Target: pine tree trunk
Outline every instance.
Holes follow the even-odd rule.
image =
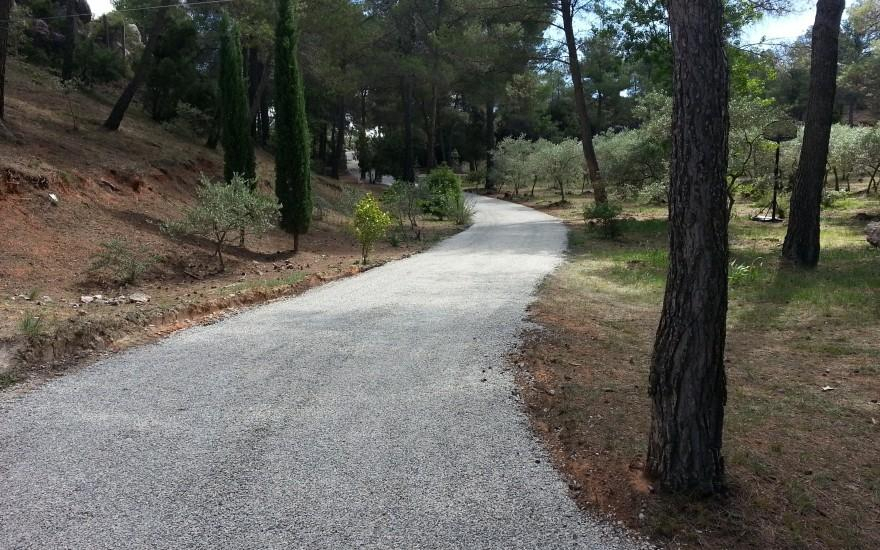
[[[327,123],[321,123],[321,130],[318,137],[318,156],[321,162],[321,167],[326,166],[327,160]]]
[[[270,135],[269,101],[269,95],[268,88],[264,88],[264,89],[260,96],[260,103],[259,107],[260,113],[260,145],[264,147],[268,146]]]
[[[114,131],[118,129],[133,98],[145,80],[155,61],[155,52],[158,47],[159,36],[163,31],[167,21],[168,6],[160,1],[160,7],[156,10],[153,23],[142,58],[136,69],[133,77],[119,98],[104,125],[106,129]]]
[[[486,108],[485,144],[486,150],[486,160],[485,188],[490,191],[494,191],[495,185],[493,172],[494,168],[494,151],[496,144],[495,127],[496,115],[495,108],[496,108],[494,99],[487,101]]]
[[[582,147],[589,176],[593,187],[595,203],[607,203],[607,196],[594,148],[592,138],[593,131],[587,108],[582,76],[573,25],[573,11],[572,0],[561,0],[561,9],[569,61],[570,74],[572,79],[575,98],[575,104],[581,132]]]
[[[340,179],[340,170],[345,158],[345,113],[346,109],[344,96],[340,94],[337,99],[336,125],[335,132],[335,140],[333,145],[332,176],[335,179]]]
[[[268,55],[266,61],[261,61],[257,52],[257,61],[255,65],[254,70],[259,72],[253,77],[257,80],[252,83],[253,89],[249,90],[250,94],[249,99],[249,112],[252,119],[256,120],[258,115],[262,114],[261,110],[263,102],[267,99],[268,86],[272,61],[272,57]]]
[[[256,139],[258,128],[257,111],[258,113],[258,89],[263,74],[262,65],[259,58],[259,51],[252,47],[248,49],[247,69],[246,73],[248,89],[248,98],[249,119],[251,127],[250,131],[252,138]]]
[[[432,84],[431,89],[430,111],[429,118],[427,122],[427,150],[426,167],[429,171],[437,165],[436,156],[436,139],[438,107],[438,96],[436,84]]]
[[[820,214],[824,175],[827,160],[831,127],[833,122],[836,87],[839,36],[841,19],[845,4],[845,0],[818,0],[817,12],[812,34],[812,49],[809,96],[805,119],[804,135],[794,188],[791,196],[788,227],[782,251],[783,259],[802,267],[814,267],[818,264],[820,251]]]
[[[722,32],[723,0],[669,0],[669,15],[674,61],[672,152],[670,172],[669,270],[661,320],[657,332],[651,364],[650,387],[652,414],[646,470],[663,491],[711,494],[723,489],[724,464],[721,452],[726,386],[723,358],[726,332],[728,255],[726,169],[728,154],[728,68]]]
[[[74,65],[74,56],[76,44],[77,26],[78,20],[75,0],[67,0],[66,5],[65,37],[64,46],[64,52],[61,76],[62,81],[67,81],[73,79]]]
[[[0,119],[5,119],[5,86],[6,64],[8,52],[9,24],[0,24]],[[9,22],[10,18],[12,5],[12,0],[0,0],[0,20]]]
[[[415,182],[415,165],[413,135],[413,86],[411,81],[411,77],[405,76],[402,80],[402,92],[404,123],[404,149],[402,173],[404,181]]]
[[[222,109],[218,98],[214,114],[208,134],[205,146],[208,148],[213,150],[217,148],[221,137],[222,129]]]

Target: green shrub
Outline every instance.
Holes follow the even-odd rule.
[[[834,208],[837,204],[839,202],[848,197],[848,193],[845,191],[836,191],[830,190],[824,192],[822,199],[822,206],[825,208]]]
[[[209,114],[194,106],[184,102],[180,102],[177,106],[176,111],[176,115],[172,118],[161,123],[164,130],[184,138],[191,139],[199,139],[207,136],[211,130],[212,118]]]
[[[372,194],[366,194],[358,203],[355,209],[353,221],[354,233],[361,245],[363,264],[367,263],[368,256],[375,242],[385,236],[388,229],[392,224],[391,216],[382,210],[378,202]]]
[[[759,268],[761,265],[761,258],[757,258],[752,264],[747,264],[739,262],[735,259],[730,262],[729,266],[728,277],[730,286],[738,286],[753,282],[759,277]]]
[[[641,203],[651,205],[659,205],[666,204],[668,200],[668,181],[665,179],[652,181],[646,184],[643,188],[638,191],[638,198]]]
[[[245,232],[259,236],[272,228],[278,221],[280,205],[273,199],[265,196],[253,189],[249,181],[236,174],[230,183],[214,182],[202,175],[197,204],[186,211],[183,220],[166,224],[162,227],[172,235],[191,235],[210,239],[214,244],[221,271],[226,270],[221,249],[233,236],[240,236],[243,242]]]
[[[130,284],[135,282],[155,264],[158,258],[143,246],[133,247],[122,238],[116,238],[100,243],[102,250],[92,257],[92,262],[88,271],[93,275],[120,284]]]
[[[96,84],[120,81],[126,79],[129,71],[126,62],[118,51],[103,46],[90,39],[78,41],[74,56],[76,68],[79,76],[86,86],[92,86]]]
[[[422,201],[422,207],[424,212],[435,216],[441,220],[445,219],[462,193],[461,179],[448,167],[442,166],[432,170],[425,180],[427,191],[427,198]]]
[[[465,197],[463,193],[459,193],[450,203],[447,213],[448,217],[457,225],[468,225],[473,222],[474,210],[473,202],[470,198]]]
[[[588,226],[596,225],[601,235],[607,238],[613,238],[619,235],[621,231],[618,217],[621,213],[622,209],[619,205],[611,203],[601,203],[599,204],[589,205],[584,208],[584,219]]]
[[[45,329],[44,323],[41,318],[28,310],[19,321],[18,326],[20,332],[29,340],[35,340],[43,336]]]
[[[418,221],[421,210],[421,206],[426,197],[425,186],[402,180],[395,180],[391,187],[382,194],[382,202],[386,209],[397,222],[401,229],[407,224],[417,239],[420,235]]]

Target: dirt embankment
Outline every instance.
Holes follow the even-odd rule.
[[[312,188],[322,206],[298,255],[291,255],[292,238],[278,229],[225,250],[226,270],[219,274],[211,243],[200,239],[173,239],[162,230],[162,223],[178,218],[187,206],[193,204],[200,175],[218,177],[222,171],[222,152],[205,148],[197,138],[164,127],[147,118],[138,104],[132,106],[119,132],[106,132],[101,125],[118,91],[110,88],[62,96],[51,73],[12,61],[8,74],[6,118],[19,143],[0,142],[0,387],[97,351],[118,349],[239,308],[305,290],[317,284],[359,272],[359,246],[348,230],[348,218],[337,207],[350,198],[348,188],[370,189],[352,182],[315,177]],[[96,276],[90,268],[103,243],[116,238],[153,259],[150,268],[135,283],[120,287]],[[414,253],[454,230],[449,224],[426,222],[422,242],[380,243],[371,258],[377,264]],[[258,177],[263,192],[272,194],[273,166],[271,155],[258,151]],[[140,293],[149,296],[149,302],[131,300]]]

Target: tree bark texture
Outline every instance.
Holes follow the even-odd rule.
[[[831,128],[834,116],[840,24],[845,4],[845,0],[818,0],[817,12],[812,34],[811,68],[808,101],[805,117],[804,137],[794,186],[791,197],[788,228],[782,251],[783,258],[797,266],[814,267],[818,264],[820,252],[820,210]]]
[[[340,94],[337,99],[337,103],[335,141],[333,144],[332,177],[338,180],[341,174],[340,170],[345,162],[345,125],[346,119],[345,115],[346,111],[345,96]]]
[[[6,64],[8,52],[8,43],[10,23],[0,24],[0,119],[5,119],[5,82]],[[9,22],[11,13],[12,4],[12,0],[0,0],[0,20]]]
[[[156,11],[148,40],[140,62],[132,79],[126,87],[114,106],[104,125],[106,129],[114,131],[118,129],[131,102],[145,80],[155,61],[155,53],[158,46],[160,36],[166,26],[168,9],[167,5],[162,4]]]
[[[485,132],[486,160],[485,189],[492,191],[495,189],[494,170],[494,150],[496,146],[496,107],[494,99],[490,99],[486,105]]]
[[[437,166],[436,155],[436,138],[437,128],[438,106],[438,93],[436,84],[432,84],[431,88],[430,111],[429,117],[426,122],[427,142],[426,168],[430,170]]]
[[[415,182],[415,159],[413,138],[413,89],[412,78],[406,75],[402,80],[402,91],[404,123],[404,149],[402,175],[404,181]]]
[[[595,203],[607,203],[607,196],[593,144],[592,137],[593,131],[588,112],[581,70],[573,26],[574,13],[572,0],[561,0],[560,4],[568,54],[570,73],[572,80],[575,99],[575,104],[581,132],[581,141],[588,174],[593,188]]]
[[[663,308],[652,355],[650,379],[652,414],[646,469],[649,477],[656,479],[662,491],[712,494],[723,489],[724,464],[721,452],[726,385],[723,359],[726,333],[728,252],[726,174],[728,151],[728,68],[722,32],[723,2],[719,0],[669,0],[669,14],[674,61],[672,148],[669,199],[669,269]]]
[[[78,18],[75,0],[67,0],[66,5],[65,35],[64,46],[64,51],[61,77],[64,82],[73,79],[74,65],[74,57],[76,45],[77,29]]]

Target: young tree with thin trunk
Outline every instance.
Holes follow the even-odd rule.
[[[294,252],[298,252],[300,236],[308,232],[312,213],[311,184],[310,179],[308,122],[306,116],[304,89],[297,58],[297,33],[291,0],[278,0],[278,20],[276,28],[275,74],[275,123],[277,140],[276,157],[276,194],[281,204],[281,227],[294,235]]]
[[[158,6],[155,13],[151,30],[140,62],[137,66],[133,77],[121,94],[104,124],[105,129],[114,131],[118,129],[132,100],[145,81],[155,62],[155,55],[159,45],[160,37],[166,26],[168,19],[168,6],[164,0],[158,0]]]
[[[581,141],[587,170],[593,189],[595,202],[598,204],[607,202],[607,194],[605,189],[593,144],[592,137],[593,131],[588,112],[578,51],[575,37],[573,20],[577,6],[577,0],[561,0],[557,9],[561,11],[568,55],[569,68],[575,97],[575,105],[581,133]]]
[[[663,308],[651,362],[650,389],[652,412],[646,470],[663,491],[711,494],[723,489],[724,464],[721,452],[726,386],[724,364],[727,304],[728,249],[726,176],[728,153],[728,67],[723,36],[723,0],[669,0],[668,9],[673,51],[673,116],[669,200],[669,269]]]
[[[845,0],[818,0],[815,22],[812,31],[812,47],[809,92],[802,149],[790,203],[789,222],[782,252],[783,259],[801,267],[814,267],[818,264],[820,251],[820,214],[822,195],[831,129],[834,117],[834,105],[837,81],[840,26]]]
[[[251,122],[248,105],[247,92],[243,70],[243,58],[237,26],[228,16],[223,17],[220,50],[220,64],[219,87],[221,104],[222,128],[221,137],[224,153],[224,177],[227,182],[231,181],[236,173],[247,180],[253,182],[256,173],[254,147],[250,132]]]

